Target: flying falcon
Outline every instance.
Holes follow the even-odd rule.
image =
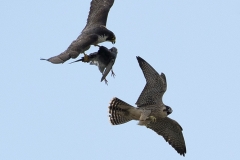
[[[70,45],[65,51],[58,55],[50,58],[48,59],[40,59],[42,60],[46,60],[52,63],[56,64],[63,63],[71,58],[77,58],[80,53],[84,53],[84,60],[87,61],[88,57],[84,52],[89,49],[91,45],[95,45],[96,46],[100,43],[102,42],[109,41],[113,43],[114,45],[116,38],[114,34],[114,33],[106,28],[108,13],[114,2],[114,0],[92,0],[86,26],[85,27],[77,38],[77,39],[73,41]]]
[[[137,108],[132,106],[125,102],[115,97],[111,100],[109,108],[109,113],[110,121],[113,125],[117,125],[125,123],[132,120],[139,120],[139,125],[143,125],[151,129],[161,136],[181,155],[185,156],[186,152],[186,147],[184,139],[182,132],[182,127],[173,119],[166,117],[173,112],[170,106],[165,105],[162,101],[162,97],[166,90],[167,86],[166,78],[164,73],[159,74],[156,70],[143,59],[141,57],[137,57],[139,65],[142,70],[146,80],[146,84],[136,103]]]
[[[71,63],[78,62],[80,61],[89,63],[89,61],[91,65],[94,65],[98,66],[99,69],[102,74],[101,83],[104,80],[107,85],[108,80],[107,82],[106,77],[110,71],[111,69],[112,74],[111,74],[114,78],[115,74],[112,69],[113,66],[115,62],[117,55],[117,48],[113,47],[110,49],[107,48],[103,46],[100,46],[98,52],[95,52],[88,55],[88,60],[85,60],[84,57]]]

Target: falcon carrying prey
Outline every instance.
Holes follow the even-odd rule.
[[[158,134],[162,136],[179,154],[185,156],[186,152],[186,147],[184,139],[182,132],[182,127],[173,119],[166,117],[173,112],[170,106],[165,105],[162,101],[162,97],[165,92],[167,88],[167,84],[165,75],[163,73],[159,74],[156,70],[143,59],[141,57],[137,57],[138,62],[142,70],[146,80],[146,84],[136,103],[137,108],[132,106],[121,100],[115,97],[111,100],[109,108],[110,118],[110,122],[114,125],[125,123],[131,120],[138,120],[140,125],[144,125],[148,128],[152,129]]]
[[[108,15],[108,13],[114,2],[114,0],[92,0],[86,26],[85,27],[77,38],[77,39],[73,41],[70,45],[65,51],[58,55],[50,58],[48,59],[40,59],[42,60],[46,60],[52,63],[56,64],[63,63],[71,58],[77,58],[80,53],[84,53],[84,60],[87,61],[88,57],[84,52],[89,49],[91,45],[95,45],[95,46],[102,42],[109,41],[113,43],[115,43],[116,38],[113,32],[107,29],[106,26],[107,19]]]
[[[71,63],[78,62],[80,61],[89,63],[89,61],[91,65],[95,65],[98,66],[99,69],[102,74],[101,83],[104,80],[107,85],[108,80],[107,82],[106,77],[110,71],[111,70],[113,78],[115,75],[112,69],[112,68],[115,62],[117,55],[117,48],[113,47],[110,49],[105,48],[107,47],[101,46],[100,45],[98,52],[95,52],[88,55],[88,61],[84,60],[84,57]]]

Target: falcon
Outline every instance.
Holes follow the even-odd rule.
[[[115,97],[111,100],[109,108],[109,113],[110,121],[112,125],[117,125],[125,123],[132,120],[138,120],[140,125],[146,126],[146,127],[151,129],[161,136],[181,155],[185,156],[186,152],[186,147],[184,139],[182,132],[182,127],[174,120],[167,116],[172,113],[173,110],[162,102],[162,97],[166,90],[167,86],[166,78],[164,73],[159,74],[154,68],[143,59],[141,57],[137,57],[138,62],[140,67],[141,68],[146,80],[146,84],[136,103],[137,107],[134,107],[127,103]]]
[[[112,68],[115,62],[117,55],[117,48],[113,47],[110,49],[107,48],[103,46],[100,46],[98,52],[95,52],[88,55],[88,60],[85,60],[84,57],[71,63],[78,62],[80,61],[90,63],[90,65],[94,65],[98,66],[99,69],[102,74],[101,83],[104,80],[106,84],[108,84],[108,80],[107,82],[106,77],[110,71],[111,69],[112,74],[111,74],[114,78],[115,74]]]
[[[85,51],[89,49],[91,45],[95,45],[96,46],[100,43],[102,42],[109,41],[113,43],[114,44],[116,39],[115,34],[111,31],[106,28],[107,19],[109,11],[112,6],[114,2],[114,0],[92,0],[86,26],[85,27],[77,38],[78,39],[74,40],[66,50],[60,54],[56,56],[46,59],[41,58],[41,60],[46,60],[52,63],[56,64],[63,63],[71,58],[75,58],[79,56],[80,53],[84,53],[84,60],[87,61],[88,57],[85,53]]]

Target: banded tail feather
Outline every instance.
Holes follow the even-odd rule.
[[[119,99],[115,97],[111,100],[109,108],[109,113],[110,121],[112,125],[117,125],[125,123],[133,119],[131,117],[128,110],[132,108],[134,108],[134,107]]]

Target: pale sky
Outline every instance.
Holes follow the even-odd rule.
[[[85,26],[91,2],[86,0],[56,1],[32,1],[28,0],[22,1],[1,1],[0,10],[0,19],[1,23],[0,40],[2,60],[0,64],[1,81],[0,86],[0,160],[77,160],[81,159],[96,160],[115,160],[178,159],[182,158],[164,139],[153,131],[142,126],[138,126],[136,121],[116,126],[110,124],[108,116],[108,106],[111,99],[117,97],[134,106],[137,99],[145,85],[145,79],[135,57],[140,56],[155,68],[159,73],[164,72],[167,78],[168,88],[163,98],[164,103],[172,108],[173,112],[169,117],[177,121],[182,127],[187,149],[185,160],[219,159],[217,160],[239,159],[240,130],[239,126],[240,100],[240,8],[240,1],[234,0],[225,1],[221,0],[181,1],[177,0],[163,1],[116,0],[109,13],[107,27],[114,32],[117,38],[114,45],[108,42],[100,44],[109,48],[113,46],[118,48],[118,56],[113,69],[117,77],[107,76],[108,86],[101,82],[101,74],[97,67],[82,63],[68,64],[72,59],[63,64],[55,65],[39,59],[48,58],[63,52],[78,35]],[[92,46],[86,53],[96,52],[99,48]]]

